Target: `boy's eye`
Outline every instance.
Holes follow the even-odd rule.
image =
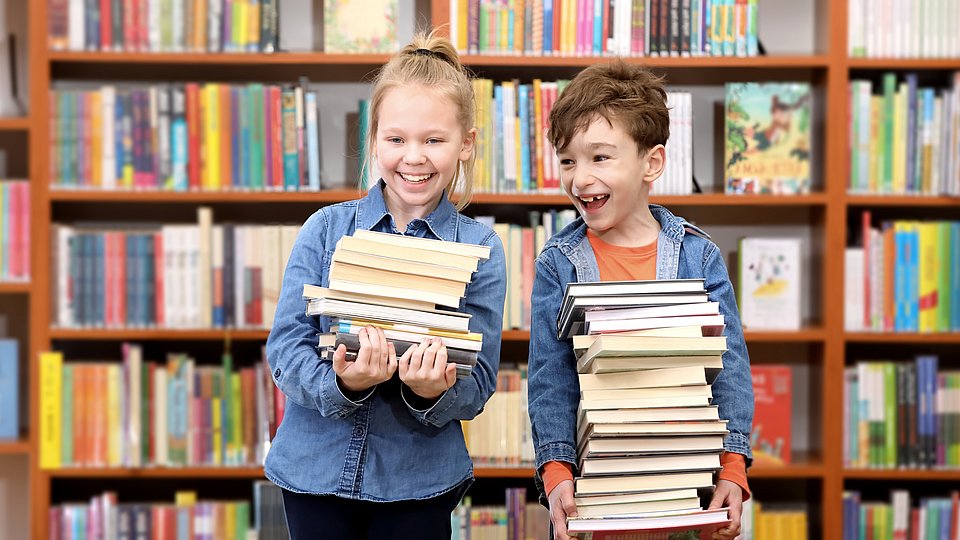
[[[574,160],[569,158],[561,158],[560,161],[560,165],[563,166],[572,166],[574,162]]]
[[[609,157],[605,155],[598,155],[594,157],[594,161],[597,162],[601,161],[605,161],[609,159]]]

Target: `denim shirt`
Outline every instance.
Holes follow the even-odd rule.
[[[566,286],[570,282],[599,281],[599,269],[590,243],[586,236],[586,226],[581,218],[567,226],[548,241],[536,261],[536,275],[533,287],[533,306],[528,371],[528,395],[537,470],[547,461],[562,461],[576,465],[576,414],[580,393],[572,340],[557,340],[556,320]],[[724,449],[752,458],[749,439],[753,413],[753,395],[748,356],[734,294],[720,251],[704,232],[660,206],[650,205],[650,210],[662,227],[658,237],[656,279],[704,278],[709,300],[718,302],[726,323],[727,349],[722,358],[724,368],[712,386],[713,402],[719,406],[720,417],[727,420],[729,433],[724,442]]]
[[[459,308],[472,316],[468,329],[483,334],[483,345],[470,378],[460,379],[427,410],[416,410],[403,395],[411,391],[396,376],[377,386],[355,403],[341,392],[330,360],[322,360],[317,352],[318,333],[329,331],[330,319],[306,316],[302,292],[304,284],[328,285],[332,255],[338,239],[361,229],[399,234],[385,205],[382,180],[364,198],[321,208],[306,221],[296,241],[286,267],[275,320],[265,348],[274,382],[287,397],[285,413],[264,463],[267,479],[290,491],[372,501],[393,501],[432,498],[458,487],[464,490],[472,479],[473,470],[459,421],[477,416],[496,387],[502,329],[502,314],[506,289],[504,251],[499,237],[488,227],[458,213],[446,196],[428,217],[411,221],[402,234],[490,246],[490,258],[479,263]]]

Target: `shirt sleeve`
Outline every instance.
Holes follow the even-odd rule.
[[[304,284],[322,285],[323,271],[329,264],[324,242],[327,231],[327,222],[324,211],[320,210],[311,216],[301,229],[290,255],[285,271],[273,325],[267,341],[266,351],[274,382],[290,401],[301,407],[319,411],[323,417],[347,417],[356,411],[375,389],[356,401],[347,398],[339,387],[331,360],[322,358],[318,352],[318,335],[322,330],[317,317],[306,316],[306,307],[302,294]]]
[[[549,496],[553,489],[562,482],[568,480],[573,480],[572,464],[558,461],[551,461],[544,464],[542,478],[543,476],[544,489],[547,496]]]
[[[742,489],[744,502],[752,496],[748,484],[746,470],[746,458],[741,454],[730,452],[724,452],[721,456],[721,463],[722,469],[718,476],[718,480],[728,480],[738,485]]]
[[[503,311],[506,289],[506,272],[504,251],[500,238],[491,230],[482,244],[491,246],[490,257],[481,262],[466,290],[463,307],[464,312],[471,314],[470,331],[483,334],[483,342],[477,361],[469,377],[460,379],[426,410],[417,409],[411,402],[417,400],[409,399],[409,389],[404,386],[401,393],[410,414],[423,424],[440,428],[454,420],[470,420],[479,414],[496,388],[501,343]]]

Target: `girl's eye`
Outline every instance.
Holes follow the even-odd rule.
[[[387,142],[398,144],[403,142],[401,138],[397,137],[387,137]]]
[[[426,140],[427,144],[437,144],[443,141],[439,140],[441,139],[436,138],[431,138]]]

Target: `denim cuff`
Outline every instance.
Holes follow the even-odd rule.
[[[748,469],[752,462],[752,455],[750,443],[748,437],[740,433],[732,432],[727,434],[724,440],[724,450],[744,455],[746,459]]]
[[[331,375],[328,380],[324,382],[322,390],[322,395],[337,411],[339,416],[342,418],[354,413],[364,402],[372,396],[376,389],[376,385],[372,387],[366,395],[356,401],[349,399],[341,388],[339,382],[338,378],[334,371],[330,370]]]
[[[575,474],[578,469],[576,459],[576,452],[572,445],[562,442],[552,442],[540,446],[536,451],[536,468],[538,472],[546,462],[553,461],[559,461],[572,463]]]
[[[405,385],[401,385],[401,396],[410,413],[422,424],[437,427],[442,427],[448,423],[451,419],[445,414],[452,406],[455,403],[457,394],[454,387],[450,387],[438,398],[432,406],[425,410],[421,410],[412,406],[406,395],[407,392],[413,392]]]

